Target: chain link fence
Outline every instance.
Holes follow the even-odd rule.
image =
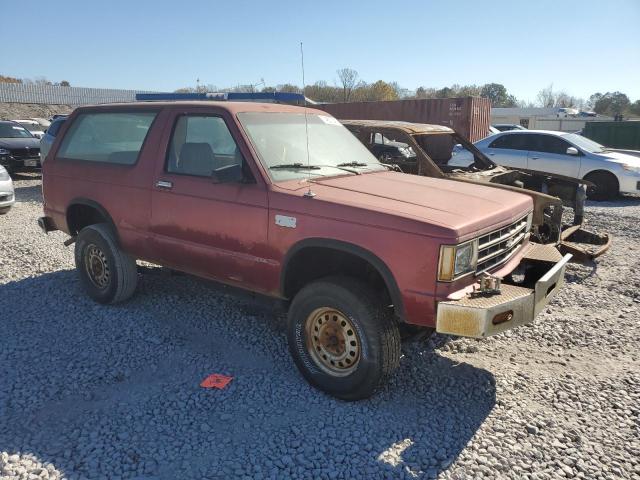
[[[59,105],[80,105],[135,101],[135,94],[140,93],[153,93],[148,91],[71,87],[46,85],[0,84],[0,103],[54,104]]]

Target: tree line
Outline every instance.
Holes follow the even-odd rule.
[[[0,83],[24,84],[25,85],[39,85],[58,86],[62,86],[67,87],[71,86],[67,80],[63,80],[59,82],[54,82],[50,81],[45,77],[35,77],[34,79],[26,78],[19,78],[8,76],[0,75]]]
[[[492,107],[559,107],[574,108],[585,111],[593,111],[599,114],[613,116],[621,114],[629,116],[640,116],[640,99],[632,103],[627,95],[618,91],[593,94],[587,99],[574,96],[563,90],[555,91],[552,84],[538,91],[535,101],[524,101],[509,93],[506,87],[499,83],[489,83],[482,85],[464,85],[454,84],[448,87],[436,88],[421,86],[413,91],[403,88],[396,82],[388,82],[381,80],[369,83],[361,79],[357,71],[350,68],[343,68],[336,71],[337,78],[332,86],[327,81],[319,81],[305,87],[304,92],[307,98],[320,103],[334,103],[368,101],[382,101],[404,99],[416,99],[447,98],[473,96],[488,98],[491,102]],[[219,88],[211,84],[181,88],[175,92],[283,92],[302,93],[302,87],[292,84],[281,84],[274,86],[265,86],[263,80],[256,84],[240,85],[230,88]]]

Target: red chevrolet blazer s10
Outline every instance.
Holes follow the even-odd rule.
[[[401,341],[406,335],[433,332],[481,338],[530,322],[560,288],[569,256],[562,257],[554,247],[529,243],[533,200],[524,194],[472,184],[403,174],[379,162],[345,127],[325,112],[284,104],[201,102],[149,102],[77,108],[62,127],[43,166],[44,216],[38,220],[44,231],[63,230],[75,241],[75,262],[84,289],[96,301],[107,304],[124,301],[134,293],[138,277],[136,259],[143,260],[287,301],[289,349],[302,374],[312,385],[340,398],[352,400],[368,397],[383,384],[399,363]]]

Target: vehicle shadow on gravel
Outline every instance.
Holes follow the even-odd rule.
[[[613,208],[626,207],[636,206],[640,205],[640,196],[632,195],[621,195],[614,200],[604,201],[598,201],[588,200],[585,204],[586,207]]]
[[[42,190],[40,185],[20,186],[20,183],[14,183],[14,187],[15,197],[17,202],[42,202]]]
[[[263,302],[228,294],[228,289],[184,275],[167,275],[158,270],[141,275],[137,295],[125,304],[107,307],[95,304],[82,293],[74,271],[59,271],[0,285],[3,325],[0,340],[0,449],[13,454],[32,454],[39,462],[51,464],[70,478],[162,478],[431,478],[448,467],[466,446],[496,404],[495,381],[490,372],[441,356],[431,343],[407,345],[399,368],[388,386],[371,399],[350,403],[339,401],[310,387],[299,375],[288,353],[281,314]],[[198,383],[211,372],[235,377],[224,390],[202,389]]]

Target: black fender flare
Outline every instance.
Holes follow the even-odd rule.
[[[297,253],[306,248],[312,247],[330,249],[350,254],[360,258],[372,265],[382,278],[386,286],[394,306],[396,316],[404,322],[405,317],[404,306],[401,293],[394,276],[384,261],[370,251],[357,245],[339,240],[318,237],[316,238],[308,238],[297,242],[288,250],[283,260],[282,265],[280,279],[280,290],[283,296],[285,295],[285,289],[287,277],[288,267],[291,260]]]

